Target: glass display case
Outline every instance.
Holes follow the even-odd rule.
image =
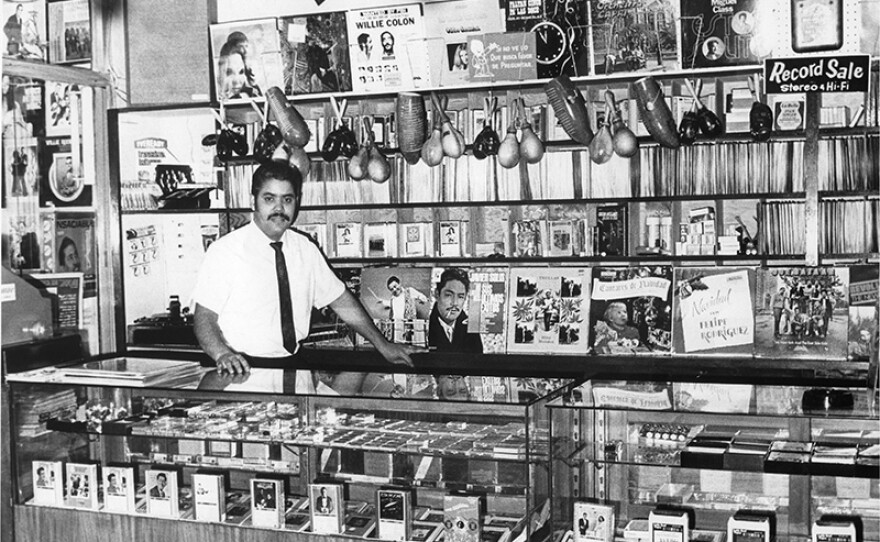
[[[616,514],[616,534],[635,540],[650,540],[647,521],[652,510],[666,508],[684,510],[698,535],[690,539],[723,540],[730,517],[740,510],[764,511],[774,517],[777,540],[808,540],[814,522],[824,515],[859,516],[866,542],[880,538],[880,436],[876,398],[869,389],[794,385],[590,380],[573,387],[548,403],[551,426],[551,484],[553,529],[560,537],[571,536],[574,541],[591,539],[579,532],[577,521],[589,504],[610,505]]]
[[[123,511],[112,520],[136,522],[156,517],[184,520],[179,528],[196,530],[209,528],[266,525],[255,515],[262,511],[250,484],[255,480],[279,480],[284,503],[279,531],[314,531],[314,517],[309,515],[326,489],[343,497],[340,534],[378,538],[377,490],[406,495],[407,539],[429,541],[444,533],[444,500],[450,496],[475,497],[480,506],[477,528],[496,542],[523,540],[546,528],[549,515],[548,412],[545,406],[568,381],[553,379],[255,369],[246,377],[224,376],[193,363],[142,358],[113,358],[72,367],[48,368],[9,375],[16,519],[20,533],[38,533],[48,524],[70,518],[89,526],[85,518]],[[210,527],[198,521],[211,517],[199,513],[201,474],[214,474],[225,502]],[[163,508],[153,495],[160,472],[176,496],[173,507]],[[128,509],[114,498],[124,478],[132,504]],[[88,478],[92,496],[84,500],[82,488]]]

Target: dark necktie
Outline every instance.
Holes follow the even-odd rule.
[[[297,344],[294,323],[289,281],[287,268],[284,256],[282,250],[282,242],[277,242],[269,243],[275,251],[276,272],[278,285],[281,319],[281,328],[284,348],[292,354],[296,351]]]

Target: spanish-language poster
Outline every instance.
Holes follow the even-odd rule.
[[[675,270],[674,320],[674,348],[677,353],[718,353],[752,355],[755,333],[753,308],[755,269],[743,268],[681,268]]]
[[[412,4],[385,8],[353,10],[348,12],[348,29],[353,85],[356,92],[405,88],[413,86],[413,64],[423,67],[425,59],[410,59],[407,44],[412,40],[423,40],[425,37],[423,17],[420,4]]]
[[[453,4],[449,2],[434,2],[425,4],[425,16],[426,36],[430,44],[429,57],[431,62],[440,64],[439,69],[431,73],[439,73],[439,80],[430,82],[431,86],[463,84],[469,80],[468,72],[470,63],[467,43],[469,36],[501,32],[505,30],[496,4],[482,0],[459,0]]]
[[[95,214],[90,212],[76,213],[58,212],[56,216],[55,225],[55,240],[56,260],[55,271],[59,273],[80,272],[84,273],[83,286],[83,297],[93,297],[97,295],[97,268],[96,221]]]

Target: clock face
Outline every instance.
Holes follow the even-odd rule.
[[[531,29],[536,35],[536,59],[539,64],[552,64],[559,60],[565,54],[567,42],[567,38],[561,27],[556,23],[549,21],[543,21],[538,23]]]

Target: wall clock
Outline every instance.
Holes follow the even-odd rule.
[[[534,26],[532,30],[536,35],[536,59],[538,63],[546,65],[556,63],[566,52],[568,39],[562,28],[557,24],[551,21],[541,21]]]

